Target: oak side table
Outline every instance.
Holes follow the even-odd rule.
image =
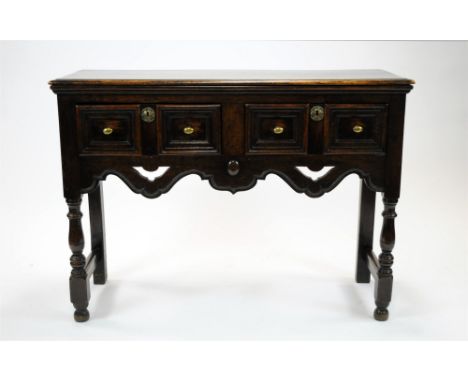
[[[375,320],[387,321],[393,281],[392,267],[393,261],[395,207],[400,194],[400,189],[405,99],[414,82],[380,70],[356,70],[351,71],[81,71],[49,82],[58,99],[64,195],[68,205],[70,261],[72,269],[70,279],[70,297],[75,308],[74,319],[79,322],[89,320],[90,278],[93,274],[94,284],[104,284],[107,278],[102,183],[109,174],[117,175],[134,192],[149,198],[155,198],[168,191],[182,177],[195,173],[216,189],[233,193],[250,189],[269,173],[278,174],[294,191],[316,198],[336,187],[344,177],[355,172],[361,179],[360,213],[357,256],[356,279],[357,283],[369,283],[371,273],[375,280]],[[372,251],[376,191],[383,194],[383,222],[380,237],[381,252],[378,256]],[[88,193],[91,231],[91,255],[83,255],[84,237],[81,222],[81,196]],[[316,173],[324,169],[329,170],[317,178]]]

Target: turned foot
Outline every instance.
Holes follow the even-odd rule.
[[[388,309],[384,308],[379,308],[377,307],[374,311],[374,316],[375,320],[380,321],[385,321],[387,320],[389,316],[389,312]]]
[[[85,322],[89,320],[89,313],[88,309],[77,309],[74,314],[74,318],[76,322]]]

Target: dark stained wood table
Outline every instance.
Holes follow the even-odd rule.
[[[233,192],[248,190],[269,173],[277,174],[295,191],[315,198],[332,190],[347,175],[355,173],[361,178],[360,214],[357,255],[356,279],[357,283],[369,283],[371,273],[375,280],[375,320],[386,321],[392,291],[395,208],[400,194],[400,188],[405,102],[406,95],[412,88],[413,81],[381,70],[356,70],[351,71],[82,71],[49,82],[52,89],[58,96],[64,194],[68,205],[70,260],[72,269],[70,279],[70,297],[75,308],[74,319],[80,322],[89,320],[90,278],[93,274],[94,284],[104,284],[107,278],[102,183],[109,174],[117,175],[134,192],[153,199],[168,191],[182,177],[194,173],[209,181],[212,188]],[[87,192],[89,200],[92,253],[87,257],[83,254],[84,238],[81,222],[81,198]],[[380,237],[380,253],[377,257],[373,251],[374,216],[376,191],[383,194],[383,222]],[[329,170],[318,178],[315,173],[325,168]]]

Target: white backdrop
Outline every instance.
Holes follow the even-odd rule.
[[[468,99],[468,43],[447,42],[218,42],[0,42],[1,215],[0,338],[7,339],[374,339],[468,339],[467,199]],[[109,282],[104,286],[92,286],[91,320],[84,324],[74,323],[68,296],[68,258],[66,206],[62,196],[61,173],[56,99],[46,81],[80,69],[366,69],[381,68],[416,80],[415,89],[408,95],[402,185],[402,196],[397,207],[394,292],[389,321],[382,323],[373,321],[373,285],[353,283],[358,213],[358,177],[352,174],[332,192],[316,200],[296,193],[273,174],[248,192],[235,194],[215,191],[194,175],[184,178],[168,193],[153,201],[134,194],[112,175],[104,184],[108,254]],[[377,199],[376,240],[381,221],[381,201]]]

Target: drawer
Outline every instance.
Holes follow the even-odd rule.
[[[195,154],[220,153],[221,127],[221,105],[157,105],[157,112],[158,146],[160,154],[182,154],[186,153]]]
[[[378,153],[384,152],[387,115],[387,104],[329,104],[325,106],[324,133],[324,152],[343,153],[355,152]]]
[[[139,113],[139,105],[76,105],[76,112],[79,148],[81,153],[111,153],[118,154],[139,153],[141,150],[141,133]]]
[[[269,153],[276,154],[307,154],[308,114],[308,105],[304,104],[245,104],[246,114],[246,154],[265,154]]]

